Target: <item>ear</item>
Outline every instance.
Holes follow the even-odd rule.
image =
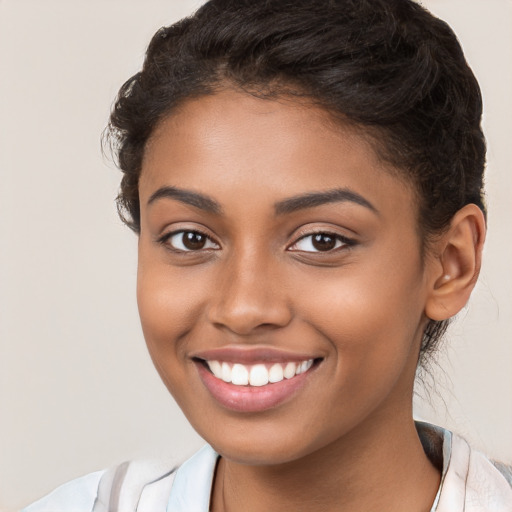
[[[436,256],[431,264],[431,270],[429,293],[425,308],[425,314],[430,319],[439,321],[447,319],[455,315],[465,306],[476,283],[480,271],[482,252],[486,229],[485,218],[479,207],[473,204],[465,206],[455,214],[447,231],[434,243]]]

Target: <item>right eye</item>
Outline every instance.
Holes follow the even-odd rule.
[[[180,230],[182,231],[177,231],[164,236],[160,241],[164,244],[169,246],[172,250],[180,252],[194,252],[204,250],[216,250],[220,248],[212,239],[205,234],[198,231],[188,230]]]

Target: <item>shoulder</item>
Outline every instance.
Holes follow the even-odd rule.
[[[97,472],[74,480],[60,487],[44,498],[25,508],[22,512],[166,512],[167,510],[175,512],[192,512],[208,510],[212,483],[218,456],[211,446],[207,445],[178,467],[168,460],[147,460],[126,462],[107,470]]]
[[[505,465],[492,461],[479,451],[472,449],[465,439],[443,428],[423,422],[416,422],[416,427],[425,452],[434,466],[441,471],[441,481],[432,512],[512,512],[512,469]]]
[[[442,479],[442,488],[437,511],[441,512],[459,510],[467,512],[512,512],[512,488],[510,480],[510,470],[507,466],[495,463],[479,451],[472,449],[464,439],[450,432],[445,431],[443,450],[444,465]]]
[[[95,472],[73,480],[57,488],[47,496],[28,506],[21,512],[105,512],[113,510],[127,512],[138,511],[165,512],[175,472],[173,465],[167,461],[144,460],[126,462],[106,470]]]
[[[45,497],[23,509],[22,512],[56,512],[73,510],[73,512],[88,512],[92,511],[96,497],[99,483],[105,471],[98,471],[71,481],[59,487]]]
[[[466,493],[467,510],[478,512],[483,511],[512,512],[512,497],[511,468],[502,464],[497,463],[489,459],[483,454],[470,448],[468,453]]]

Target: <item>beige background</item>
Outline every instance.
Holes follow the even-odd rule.
[[[99,141],[114,96],[121,83],[139,68],[146,45],[155,30],[191,12],[201,0],[0,0],[0,510],[14,510],[73,477],[131,458],[161,455],[179,459],[193,452],[203,442],[193,433],[154,372],[142,339],[135,303],[136,239],[117,219],[113,202],[120,174],[101,155]],[[512,258],[512,153],[511,149],[512,95],[512,2],[508,0],[429,0],[424,3],[454,27],[480,80],[485,98],[485,127],[489,142],[488,186],[490,227],[483,275],[470,305],[453,327],[440,363],[446,374],[436,377],[437,389],[429,403],[418,399],[417,415],[458,430],[491,455],[512,462],[512,275],[510,265]]]

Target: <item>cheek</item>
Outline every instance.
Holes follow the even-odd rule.
[[[142,328],[147,345],[154,362],[160,373],[163,365],[168,366],[183,356],[187,335],[194,327],[201,317],[205,295],[204,277],[191,270],[183,271],[174,271],[171,266],[154,257],[146,255],[143,249],[139,251],[139,259],[137,279],[137,299]]]
[[[137,281],[137,300],[143,333],[151,359],[164,384],[184,411],[190,406],[190,399],[186,398],[193,391],[188,383],[188,373],[192,364],[186,356],[189,334],[197,324],[201,314],[204,287],[194,286],[198,281],[190,276],[186,278],[183,272],[172,272],[170,266],[141,257],[139,252],[139,263]]]
[[[340,428],[348,432],[371,411],[380,408],[380,404],[386,403],[390,393],[402,405],[404,399],[408,400],[415,374],[421,322],[421,309],[401,287],[402,283],[381,282],[378,286],[369,276],[352,279],[344,279],[336,283],[324,283],[322,294],[316,293],[314,299],[303,305],[304,317],[316,328],[332,347],[327,367],[330,372],[331,392],[324,410],[329,411],[322,421],[333,429],[334,435]]]
[[[310,283],[310,290],[308,295],[308,283],[303,279],[304,289],[296,292],[295,297],[309,297],[307,301],[303,301],[298,308],[299,314],[318,330],[331,343],[338,358],[338,371],[362,381],[366,379],[368,374],[375,375],[389,371],[398,371],[409,357],[411,349],[416,350],[418,335],[421,330],[423,315],[421,276],[420,267],[411,265],[401,267],[400,271],[388,267],[384,268],[370,265],[356,269],[342,268],[336,277],[327,274]]]
[[[137,283],[137,298],[140,317],[146,341],[150,346],[161,343],[168,339],[174,341],[175,334],[186,329],[186,319],[182,314],[187,312],[183,298],[179,292],[178,283],[168,283],[165,277],[150,270],[147,272],[139,267]]]
[[[400,282],[390,277],[376,276],[369,273],[359,272],[355,274],[340,275],[337,279],[328,276],[324,279],[316,280],[307,295],[305,290],[296,296],[308,296],[308,301],[302,304],[302,311],[308,311],[312,321],[334,337],[345,333],[348,339],[356,339],[369,332],[390,329],[401,329],[407,321],[418,314],[421,308],[419,301],[414,301],[415,294],[419,291],[412,281]],[[401,314],[402,321],[397,320]]]

